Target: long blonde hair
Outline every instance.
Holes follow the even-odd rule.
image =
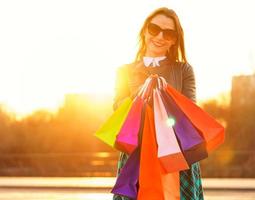
[[[177,38],[175,44],[171,46],[166,55],[171,62],[187,62],[186,56],[185,54],[184,35],[183,30],[178,17],[176,13],[171,9],[165,8],[167,7],[163,7],[157,9],[148,16],[145,21],[140,31],[139,36],[139,40],[138,42],[139,48],[135,58],[135,61],[141,60],[143,56],[144,56],[146,51],[145,38],[145,32],[149,22],[157,15],[161,14],[172,19],[174,19],[173,20],[175,24],[177,34]]]

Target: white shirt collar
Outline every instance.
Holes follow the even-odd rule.
[[[163,60],[167,57],[166,56],[156,57],[148,57],[144,56],[143,59],[144,65],[147,67],[151,65],[154,67],[159,66],[160,66],[159,63],[159,61]]]

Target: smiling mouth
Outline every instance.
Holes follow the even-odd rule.
[[[158,47],[163,47],[164,45],[164,44],[154,41],[152,41],[153,44]]]

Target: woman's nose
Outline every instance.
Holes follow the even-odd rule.
[[[159,32],[159,34],[155,36],[157,39],[161,39],[164,40],[163,36],[163,32]]]

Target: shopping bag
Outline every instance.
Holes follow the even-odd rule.
[[[153,101],[154,117],[155,123],[156,137],[158,148],[158,156],[163,168],[169,173],[187,169],[189,169],[189,167],[182,152],[177,140],[173,127],[167,123],[168,121],[168,115],[166,111],[165,105],[163,103],[160,95],[158,89],[154,89],[153,96]]]
[[[149,77],[142,86],[137,95],[134,99],[132,105],[124,122],[118,134],[117,135],[115,143],[115,148],[119,150],[128,154],[131,154],[133,151],[138,145],[138,133],[140,128],[142,115],[142,110],[145,99],[146,101],[146,96],[150,89],[152,83],[152,79],[153,78]]]
[[[164,200],[164,195],[162,182],[161,177],[161,167],[159,161],[157,157],[157,147],[155,135],[155,129],[154,125],[153,112],[151,107],[146,103],[145,106],[145,112],[143,132],[142,138],[140,164],[139,177],[139,181],[138,200]]]
[[[137,147],[129,157],[123,168],[122,168],[120,173],[117,178],[116,182],[112,190],[111,189],[111,193],[119,195],[128,197],[132,199],[136,199],[137,198],[138,186],[139,173],[140,157],[140,147]]]
[[[172,87],[168,84],[167,85],[166,90],[167,92],[173,99],[178,106],[189,119],[192,123],[199,131],[199,132],[205,140],[206,142],[206,147],[208,152],[210,152],[214,150],[220,145],[224,142],[225,135],[224,132],[224,127],[219,123],[212,117],[189,99],[188,98],[177,91]],[[161,78],[164,82],[165,80]]]
[[[169,117],[174,123],[173,128],[180,144],[181,148],[188,163],[190,165],[208,157],[208,153],[206,147],[206,143],[205,141],[191,122],[185,115],[170,96],[164,90],[160,90],[160,95],[161,97]]]
[[[162,174],[161,178],[162,180],[163,191],[164,197],[165,200],[180,200],[180,177],[179,173],[181,172],[174,172],[172,173]]]
[[[128,97],[124,99],[122,103],[108,119],[97,131],[95,134],[96,138],[97,137],[107,144],[113,147],[114,147],[115,142],[117,134],[118,134],[131,107],[132,103],[132,99],[129,97]]]
[[[121,151],[126,153],[131,154],[138,145],[138,134],[141,122],[142,109],[143,105],[143,99],[139,96],[137,96],[132,104],[131,108],[120,131],[117,136],[115,143],[115,148]]]

